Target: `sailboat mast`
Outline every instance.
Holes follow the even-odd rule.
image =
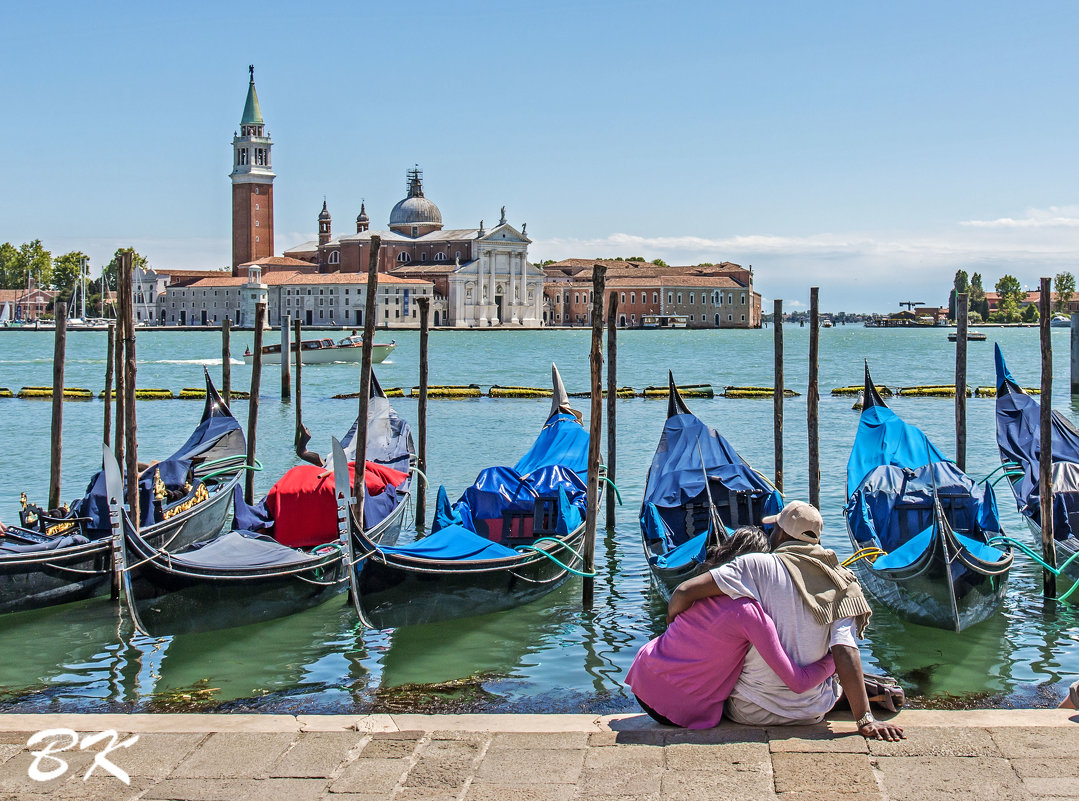
[[[85,324],[86,318],[86,296],[87,260],[86,256],[81,258],[80,265],[80,286],[81,290],[80,311],[80,318]]]

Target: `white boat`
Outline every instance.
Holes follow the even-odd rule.
[[[1071,324],[1070,317],[1062,314],[1057,314],[1052,317],[1050,321],[1050,327],[1070,327]]]
[[[330,338],[314,340],[303,340],[302,345],[302,363],[307,364],[315,364],[339,362],[360,362],[362,358],[362,336],[348,336],[336,343]],[[382,363],[396,347],[395,340],[388,344],[372,344],[372,364]],[[262,347],[262,364],[281,364],[281,344],[275,344]],[[253,354],[249,350],[244,353],[244,361],[250,365],[253,360]],[[297,345],[294,341],[291,345],[291,353],[295,353]]]

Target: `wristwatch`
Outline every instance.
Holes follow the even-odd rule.
[[[871,723],[875,723],[877,721],[873,716],[871,711],[867,710],[867,712],[856,721],[857,728],[860,729]]]

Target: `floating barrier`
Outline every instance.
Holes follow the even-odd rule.
[[[482,396],[482,392],[478,384],[471,384],[469,385],[429,385],[427,389],[428,398],[435,399],[459,399],[478,398]],[[411,396],[417,397],[419,393],[419,386],[414,386],[411,390]]]
[[[851,386],[834,388],[830,391],[833,396],[848,396],[855,397],[864,391],[864,385],[858,385],[856,386]],[[876,386],[877,390],[881,397],[888,398],[893,397],[893,392],[890,388],[883,386]]]
[[[997,394],[995,387],[989,386],[979,386],[974,389],[974,397],[981,398],[995,398]],[[1031,388],[1027,387],[1022,389],[1029,395],[1040,395],[1040,388]]]
[[[722,396],[726,398],[741,399],[761,399],[774,397],[774,387],[740,386],[727,386]],[[792,389],[784,388],[784,398],[798,397],[801,394]]]
[[[680,395],[684,398],[706,398],[710,399],[715,397],[715,393],[713,387],[709,384],[695,384],[693,385],[679,385],[676,387]],[[669,395],[669,386],[650,386],[645,388],[639,396],[646,398],[667,398]]]
[[[554,390],[534,387],[493,385],[488,392],[489,397],[496,398],[547,398],[553,395]]]
[[[206,396],[206,392],[205,388],[197,387],[188,387],[183,389],[175,396],[179,399],[190,400],[204,400]],[[233,390],[230,393],[230,399],[249,399],[249,392]]]
[[[0,387],[0,398],[13,398],[13,392],[8,388],[4,387]]]
[[[23,387],[18,393],[17,397],[23,399],[51,399],[53,396],[53,388],[50,386],[32,386],[30,387]],[[65,387],[63,391],[63,398],[69,400],[92,400],[94,396],[90,389],[71,387]]]
[[[954,398],[956,393],[955,385],[920,385],[922,386],[904,387],[899,389],[897,394],[901,397],[921,397]],[[966,394],[967,397],[971,397],[973,393],[971,389],[967,387]]]
[[[392,387],[390,388],[384,388],[383,392],[388,397],[404,397],[404,390],[400,387]],[[358,392],[352,393],[343,393],[332,396],[332,399],[358,399],[362,394]]]
[[[175,399],[176,397],[171,390],[159,388],[150,388],[138,389],[138,387],[135,391],[136,400],[162,400]],[[102,400],[107,396],[103,390],[97,397]],[[110,390],[110,399],[115,399],[115,390]],[[205,398],[205,389],[199,391],[201,391]]]
[[[636,391],[631,387],[625,386],[616,389],[616,398],[629,399],[637,397]],[[587,391],[585,392],[573,392],[567,393],[570,398],[591,398],[591,393]],[[605,388],[601,392],[601,397],[607,397],[607,392]]]

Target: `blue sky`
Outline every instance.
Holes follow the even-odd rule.
[[[606,3],[598,2],[357,4],[326,1],[315,4],[5,4],[1,29],[0,242],[39,238],[55,253],[82,248],[98,266],[120,245],[133,245],[159,267],[221,267],[230,261],[230,142],[242,111],[249,63],[254,63],[260,100],[274,146],[277,251],[314,237],[316,216],[326,196],[337,233],[352,230],[362,198],[377,228],[404,193],[406,169],[418,162],[448,228],[494,222],[503,204],[512,224],[528,223],[532,259],[639,255],[679,264],[727,260],[754,265],[759,291],[795,306],[818,283],[824,309],[886,310],[907,299],[943,302],[956,267],[982,271],[988,285],[1006,271],[1033,287],[1039,276],[1079,267],[1079,201],[1075,46],[1079,7],[1072,3]]]

